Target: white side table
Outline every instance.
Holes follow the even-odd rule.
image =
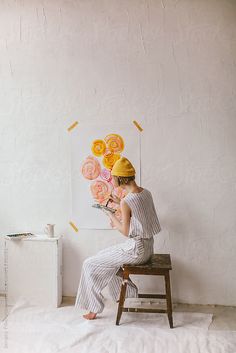
[[[25,298],[30,304],[34,305],[51,306],[56,307],[60,306],[62,299],[62,236],[57,236],[50,238],[46,235],[39,235],[30,236],[23,239],[13,240],[5,237],[6,270],[5,275],[7,301],[8,305],[13,305],[21,298]]]

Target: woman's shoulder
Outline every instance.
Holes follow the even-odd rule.
[[[142,188],[142,190],[140,192],[134,193],[129,192],[124,198],[125,199],[131,199],[143,196],[145,194],[151,194],[151,193],[148,189],[144,188]]]

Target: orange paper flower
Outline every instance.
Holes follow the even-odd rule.
[[[93,141],[91,149],[94,155],[98,157],[102,156],[105,153],[106,149],[106,145],[104,141],[98,139]]]
[[[123,139],[120,135],[116,134],[108,134],[104,139],[106,143],[107,149],[112,152],[115,153],[121,153],[123,151],[124,147],[124,143]]]
[[[110,170],[111,170],[116,161],[120,158],[120,155],[112,152],[109,152],[105,154],[103,159],[103,163],[106,168]]]

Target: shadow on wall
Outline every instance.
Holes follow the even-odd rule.
[[[162,218],[161,222],[162,228],[162,232],[155,238],[154,253],[170,253],[172,261],[171,281],[172,287],[172,296],[174,302],[179,302],[199,304],[213,304],[206,300],[211,290],[217,291],[218,290],[222,291],[222,284],[220,289],[219,284],[213,277],[216,277],[218,261],[217,260],[217,245],[215,241],[216,227],[213,209],[209,209],[209,206],[205,202],[199,204],[192,196],[191,201],[185,200],[188,196],[184,194],[184,202],[181,203],[178,199],[178,205],[172,203],[165,213],[167,216]],[[139,283],[142,288],[153,291],[151,292],[159,291],[163,288],[163,284],[158,279]]]
[[[204,293],[206,289],[201,279],[201,274],[196,267],[187,266],[186,261],[182,261],[172,256],[172,267],[171,276],[172,298],[173,302],[178,303],[182,303],[197,304],[201,302],[201,297],[203,293]]]

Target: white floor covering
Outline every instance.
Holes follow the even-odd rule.
[[[96,320],[90,321],[82,319],[82,312],[73,306],[67,306],[53,309],[34,306],[30,306],[24,299],[13,306],[5,320],[0,323],[0,351],[10,353],[53,353],[57,352],[64,353],[236,353],[236,331],[212,331],[208,329],[212,319],[212,314],[185,312],[174,312],[173,316],[175,328],[170,330],[166,314],[123,313],[119,327],[115,325],[117,305],[108,301],[104,311]]]

